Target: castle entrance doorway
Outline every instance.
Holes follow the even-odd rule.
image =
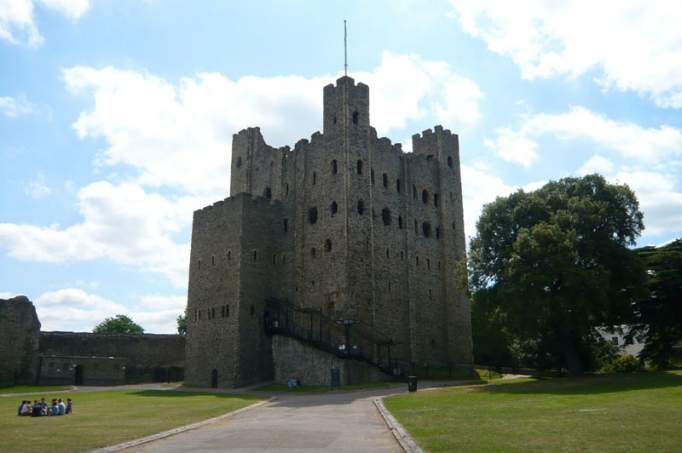
[[[211,373],[211,387],[213,388],[217,388],[218,386],[218,373],[217,369],[213,369]]]
[[[83,383],[83,366],[81,365],[77,365],[74,370],[74,385],[82,385]]]

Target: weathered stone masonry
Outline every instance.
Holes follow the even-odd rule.
[[[263,329],[264,300],[270,297],[286,300],[299,307],[317,309],[331,318],[359,320],[394,340],[393,354],[398,363],[437,366],[471,366],[472,354],[469,302],[455,287],[454,267],[465,255],[458,136],[439,126],[413,136],[413,153],[403,153],[400,145],[378,137],[369,120],[369,87],[346,76],[324,88],[324,130],[296,143],[293,151],[289,147],[273,148],[266,144],[258,128],[249,128],[233,135],[230,198],[194,212],[189,287],[186,383],[190,385],[240,385],[273,378],[272,342]]]

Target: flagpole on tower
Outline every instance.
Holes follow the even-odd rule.
[[[344,20],[344,75],[347,76],[347,71],[348,67],[347,60],[347,37],[346,20]]]

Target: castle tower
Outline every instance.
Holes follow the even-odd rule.
[[[465,255],[458,136],[440,126],[413,136],[413,153],[404,153],[399,145],[378,136],[369,119],[369,87],[346,76],[324,87],[323,130],[297,142],[293,149],[268,146],[258,128],[248,128],[232,136],[230,198],[194,213],[189,290],[186,384],[206,386],[214,382],[219,386],[242,385],[278,376],[281,341],[274,341],[264,330],[268,299],[287,301],[312,321],[314,313],[337,322],[360,326],[374,338],[390,338],[392,359],[396,366],[470,367],[472,362],[471,325],[468,301],[455,285],[454,268]],[[307,369],[317,363],[286,350],[287,363],[300,367],[301,374],[320,375]],[[363,351],[370,360],[378,361],[383,353],[375,341],[373,350]]]

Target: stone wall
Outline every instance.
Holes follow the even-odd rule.
[[[284,384],[290,379],[299,379],[302,385],[322,385],[327,386],[331,385],[331,369],[339,369],[341,385],[370,382],[377,382],[391,379],[388,375],[384,374],[375,367],[361,361],[343,359],[305,344],[290,337],[275,334],[272,338],[272,351],[274,363],[274,381]]]
[[[104,385],[109,386],[126,384],[127,359],[111,357],[80,357],[53,355],[40,355],[40,377],[39,384],[44,385]]]
[[[36,364],[39,338],[40,324],[34,307],[31,301],[24,296],[19,296],[6,300],[0,298],[0,386],[19,384],[34,384],[36,380]]]
[[[40,332],[40,346],[39,351],[42,356],[66,356],[74,358],[83,357],[114,357],[118,359],[125,359],[125,379],[126,383],[149,382],[160,379],[160,369],[180,369],[184,368],[185,354],[185,337],[178,335],[169,335],[147,334],[138,335],[130,334],[99,334],[79,332]]]

